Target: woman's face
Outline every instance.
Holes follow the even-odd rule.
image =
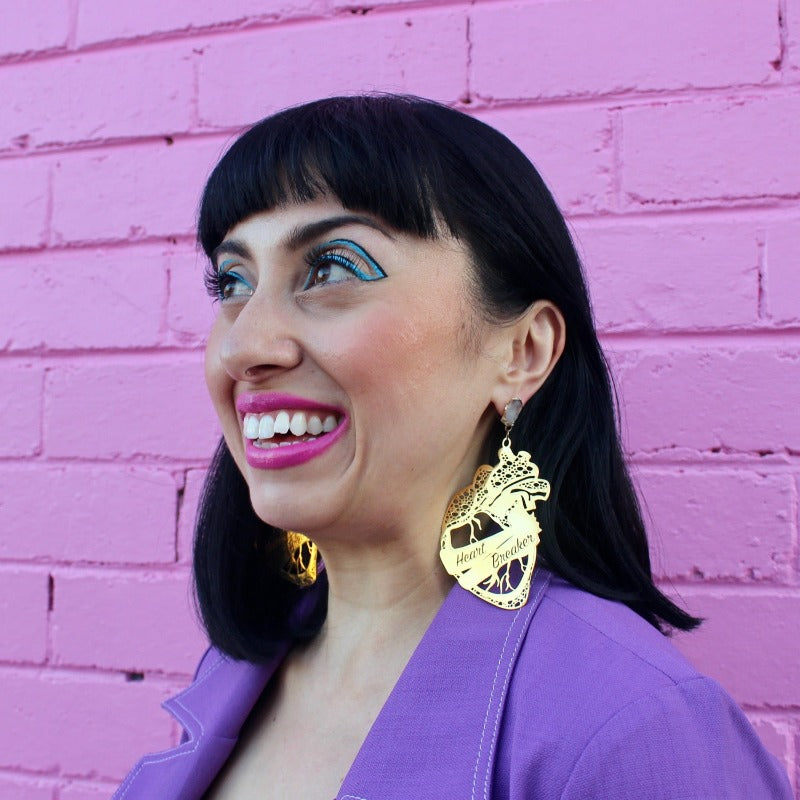
[[[336,200],[326,199],[256,214],[233,227],[215,253],[221,299],[206,353],[206,380],[230,450],[249,487],[254,510],[266,523],[311,534],[325,530],[329,536],[361,536],[437,525],[451,495],[471,480],[495,414],[490,398],[499,374],[500,329],[483,321],[469,296],[470,267],[465,249],[453,239],[424,240],[392,230],[377,218],[347,211]]]

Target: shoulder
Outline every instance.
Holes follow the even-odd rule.
[[[699,676],[697,672],[666,637],[627,606],[595,596],[554,576],[531,625],[537,639],[548,642],[554,658],[548,665],[558,669],[566,680],[582,672],[586,678],[598,672],[606,677],[606,691],[621,691],[627,699],[636,688],[648,689],[670,684]],[[568,673],[563,672],[566,656],[570,669]]]
[[[597,797],[632,798],[646,796],[651,800],[697,799],[711,797],[741,800],[791,798],[791,790],[780,766],[764,749],[742,712],[718,684],[702,675],[637,696],[620,708],[594,731],[572,767],[560,797],[564,800],[575,800]]]
[[[686,798],[715,797],[791,797],[781,770],[764,749],[740,709],[716,682],[698,673],[665,637],[626,606],[593,596],[554,578],[534,617],[520,653],[509,692],[498,754],[510,783],[503,794],[513,797],[547,796],[568,799],[606,797]]]

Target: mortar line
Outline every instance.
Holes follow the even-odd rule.
[[[554,108],[568,109],[594,105],[598,110],[606,111],[613,107],[621,114],[630,109],[645,106],[652,106],[654,99],[660,100],[660,104],[692,103],[720,95],[732,102],[744,100],[760,101],[764,96],[775,95],[786,97],[794,97],[800,94],[800,84],[752,84],[679,90],[671,92],[636,92],[601,95],[569,96],[562,98],[533,98],[484,101],[479,95],[470,96],[469,113],[489,113],[508,110],[541,112]],[[66,153],[74,151],[160,141],[169,136],[178,141],[203,137],[231,137],[239,134],[247,122],[237,125],[225,125],[218,127],[161,132],[127,136],[110,137],[105,139],[79,140],[65,144],[61,143],[44,144],[21,152],[8,149],[0,151],[0,159],[26,157],[56,153]]]
[[[156,31],[89,42],[69,50],[53,50],[30,53],[17,53],[0,56],[0,66],[24,63],[40,62],[77,55],[138,49],[143,46],[179,43],[186,43],[189,47],[196,39],[210,39],[260,32],[294,26],[306,26],[345,20],[362,15],[357,13],[362,6],[357,6],[354,10],[346,6],[335,9],[284,17],[268,13],[234,20],[218,21],[194,27],[188,24],[181,28],[164,31]],[[465,6],[465,0],[440,0],[433,6],[424,0],[416,0],[410,3],[379,5],[369,8],[370,16],[405,16],[410,11],[421,11],[427,15],[436,15],[439,11]]]

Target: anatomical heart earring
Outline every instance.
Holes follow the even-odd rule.
[[[316,581],[317,575],[318,549],[316,544],[304,534],[293,531],[286,531],[286,537],[287,555],[282,570],[283,575],[291,582],[302,587],[310,586]]]
[[[549,482],[539,477],[539,470],[528,452],[514,453],[511,448],[510,432],[522,408],[522,401],[516,398],[506,405],[502,421],[506,428],[506,434],[498,453],[499,462],[493,467],[484,464],[476,471],[472,483],[452,498],[442,524],[440,544],[440,557],[448,573],[456,578],[460,585],[481,599],[501,608],[517,609],[527,602],[541,529],[534,513],[536,502],[548,500],[550,490]]]

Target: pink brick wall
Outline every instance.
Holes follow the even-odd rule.
[[[410,91],[458,104],[510,134],[540,167],[570,219],[586,261],[601,334],[622,385],[629,456],[650,513],[656,571],[666,587],[709,621],[698,634],[678,637],[679,646],[735,695],[798,786],[800,727],[800,559],[797,551],[800,454],[800,0],[366,0],[158,0],[113,4],[100,0],[29,0],[0,7],[0,269],[4,277],[0,318],[0,800],[94,800],[106,796],[142,750],[166,747],[179,733],[158,702],[187,681],[204,643],[190,612],[187,592],[193,511],[217,429],[201,380],[202,344],[211,317],[191,236],[199,191],[212,164],[239,127],[286,104],[330,93],[368,89]]]

